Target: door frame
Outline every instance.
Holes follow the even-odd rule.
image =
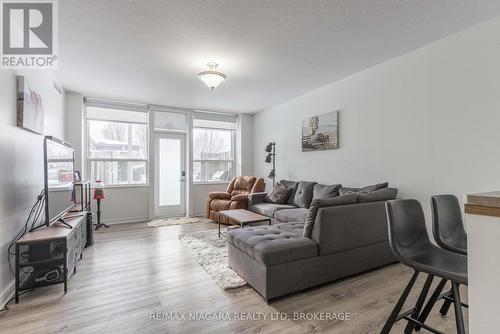
[[[155,131],[153,136],[154,146],[154,184],[153,209],[153,218],[162,218],[186,216],[188,204],[187,201],[187,184],[188,184],[186,160],[187,152],[186,148],[187,140],[187,135],[185,132]],[[183,186],[180,187],[181,192],[180,196],[181,204],[177,206],[164,206],[160,207],[158,204],[160,187],[159,182],[159,176],[160,170],[159,165],[160,161],[159,156],[159,143],[161,138],[178,139],[181,141],[181,146],[180,150],[181,154],[180,160],[181,166],[181,173],[183,170],[185,175],[182,180]],[[178,178],[182,178],[180,174]]]

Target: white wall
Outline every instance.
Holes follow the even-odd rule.
[[[71,144],[74,150],[75,161],[74,166],[75,170],[80,171],[82,176],[84,171],[84,138],[83,123],[84,119],[83,108],[83,104],[84,98],[82,94],[71,92],[67,92],[65,97],[66,101],[65,137],[67,142]]]
[[[241,114],[239,117],[237,137],[237,145],[238,149],[237,152],[238,156],[236,169],[240,175],[253,175],[253,162],[254,146],[253,148],[254,140],[253,136],[254,132],[253,124],[254,122],[254,114]]]
[[[499,152],[500,136],[500,19],[495,19],[459,33],[400,57],[341,80],[257,114],[254,119],[255,139],[254,169],[257,175],[266,176],[270,167],[263,162],[264,155],[260,148],[270,141],[277,142],[277,177],[298,180],[312,180],[325,183],[341,183],[346,186],[360,186],[388,180],[391,185],[399,188],[401,197],[419,199],[428,208],[429,197],[436,193],[453,193],[459,196],[472,192],[500,189],[500,156]],[[301,152],[301,121],[307,117],[340,109],[340,149],[316,152]]]
[[[149,216],[148,211],[148,198],[149,194],[148,187],[118,187],[114,188],[105,188],[105,199],[101,201],[101,209],[102,213],[101,218],[103,223],[107,223],[111,224],[116,223],[123,223],[147,221]],[[96,201],[92,201],[92,210],[95,214],[97,208],[96,205]]]
[[[43,136],[28,131],[16,126],[16,74],[23,75],[30,81],[38,86],[43,97],[45,113],[44,128],[45,134],[64,139],[64,98],[53,87],[54,82],[49,72],[42,70],[21,71],[17,73],[10,70],[0,70],[0,194],[0,304],[3,305],[5,298],[9,297],[13,290],[14,279],[9,270],[6,254],[8,245],[14,237],[23,227],[29,211],[43,187]]]

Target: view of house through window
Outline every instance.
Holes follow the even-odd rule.
[[[100,113],[98,119],[92,119],[93,111],[88,109],[96,109],[107,110],[99,108],[87,108],[87,131],[88,135],[87,142],[87,152],[91,181],[102,180],[105,185],[123,185],[132,184],[136,185],[147,184],[148,139],[148,125],[143,123],[143,113],[137,112],[123,111],[124,115],[128,115],[139,114],[136,121],[137,123],[126,121],[117,120],[113,115],[109,115],[112,120],[104,120],[100,118],[106,118],[106,113]]]
[[[211,126],[210,122],[205,121],[203,122],[194,122],[193,135],[193,182],[225,182],[231,180],[234,175],[234,161],[235,157],[234,150],[234,129],[228,128],[221,128],[197,127],[197,125],[204,125]],[[216,126],[217,122],[213,122],[212,126]]]

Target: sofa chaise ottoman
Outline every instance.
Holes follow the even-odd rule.
[[[353,194],[330,199],[313,201],[305,222],[295,222],[281,223],[270,226],[257,226],[234,230],[228,233],[228,246],[229,266],[251,285],[267,301],[288,294],[392,263],[397,262],[389,246],[385,209],[385,199],[368,202],[359,202],[358,195]],[[392,190],[392,197],[396,196],[398,190]],[[373,196],[377,199],[381,196]]]

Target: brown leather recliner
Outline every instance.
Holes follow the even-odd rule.
[[[227,192],[209,192],[205,207],[206,213],[206,218],[226,224],[231,224],[231,222],[218,214],[219,211],[238,209],[247,209],[248,205],[248,194],[252,193],[265,191],[265,183],[263,178],[258,178],[251,176],[238,176],[233,178],[226,191]]]

